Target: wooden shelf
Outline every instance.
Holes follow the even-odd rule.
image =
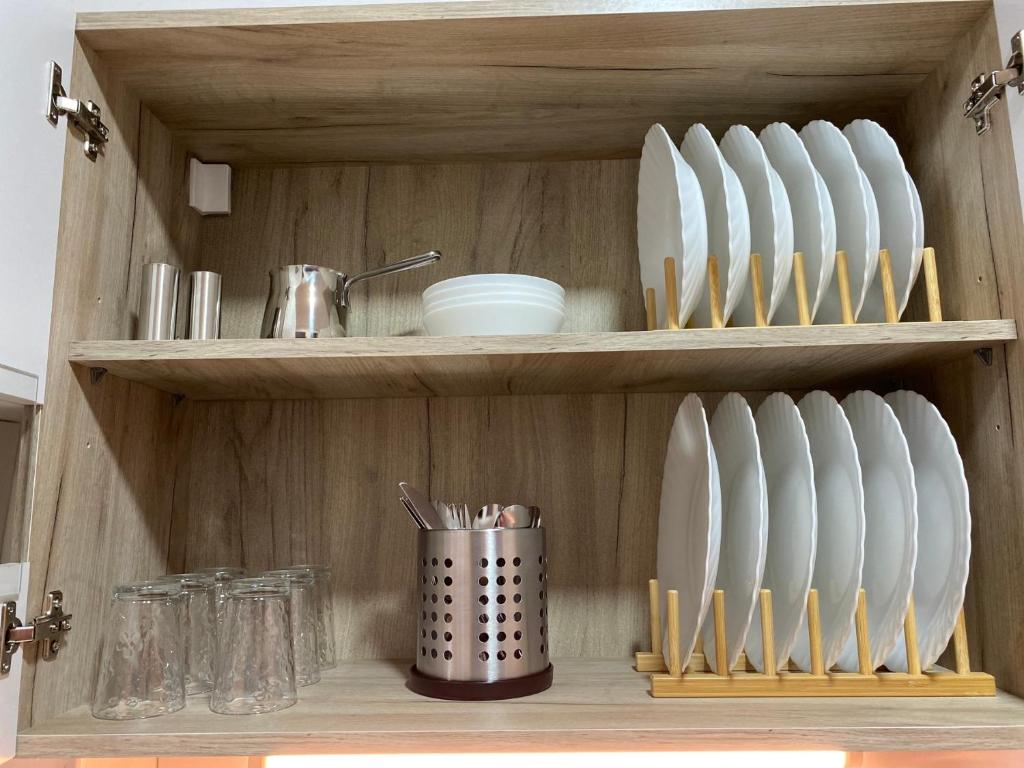
[[[222,754],[231,755],[350,752],[465,752],[469,751],[634,750],[809,748],[849,750],[896,749],[1011,749],[1024,747],[1024,701],[1008,694],[976,699],[816,699],[756,700],[658,700],[648,696],[648,676],[633,671],[630,659],[555,659],[555,683],[549,691],[525,699],[490,703],[440,702],[419,697],[404,687],[408,661],[352,661],[327,673],[319,684],[301,690],[299,704],[281,712],[256,716],[222,716],[209,713],[206,696],[193,696],[184,711],[147,720],[121,723],[94,719],[86,706],[78,708],[19,734],[18,755],[24,757]]]
[[[876,2],[851,5],[837,0],[782,4],[776,0],[658,0],[486,1],[471,3],[434,3],[304,8],[91,13],[78,15],[78,37],[120,81],[133,90],[188,150],[206,161],[241,163],[365,161],[410,162],[479,159],[576,159],[638,156],[649,124],[658,120],[679,137],[692,122],[704,121],[717,136],[735,122],[759,127],[781,118],[797,126],[825,114],[839,125],[864,114],[867,103],[875,115],[898,110],[929,73],[948,57],[956,42],[991,6],[984,2]],[[914,40],[914,56],[906,55],[905,41]]]
[[[387,337],[310,340],[129,341],[72,342],[69,355],[70,362],[197,399],[291,399],[606,392],[747,390],[822,387],[944,362],[1017,338],[1015,321],[1008,320],[883,325],[707,329],[676,331],[568,334],[497,337]]]

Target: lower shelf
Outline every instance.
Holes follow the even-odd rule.
[[[190,697],[188,708],[172,715],[125,723],[95,720],[84,706],[19,733],[18,756],[31,757],[174,755],[253,755],[280,754],[541,751],[643,751],[812,748],[854,751],[871,750],[1024,748],[1024,700],[1005,693],[979,699],[905,698],[670,699],[653,699],[648,692],[649,678],[634,671],[632,659],[554,659],[555,680],[550,690],[529,698],[499,702],[446,702],[422,698],[405,688],[408,661],[351,661],[327,673],[319,684],[301,690],[299,704],[281,712],[256,716],[227,716],[210,714],[205,696]]]

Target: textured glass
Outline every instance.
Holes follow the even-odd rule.
[[[235,566],[219,566],[197,569],[196,573],[212,577],[214,581],[214,597],[216,609],[216,624],[219,631],[224,619],[227,596],[231,584],[234,580],[244,578],[245,572],[243,568]]]
[[[329,669],[336,667],[336,651],[334,630],[332,576],[330,568],[320,565],[299,565],[292,568],[309,571],[313,577],[317,603],[317,639],[320,670]]]
[[[284,579],[289,586],[291,625],[296,684],[300,686],[311,685],[320,681],[320,671],[317,638],[317,599],[312,575],[305,569],[284,569],[265,572],[264,577]]]
[[[182,591],[181,621],[185,670],[186,693],[190,695],[209,692],[213,687],[213,663],[215,651],[215,610],[213,577],[199,573],[170,574],[162,579],[179,584]]]
[[[240,579],[232,583],[226,602],[224,624],[217,637],[217,656],[215,666],[215,686],[209,703],[212,711],[225,714],[246,714],[276,711],[293,705],[297,701],[292,648],[289,587],[286,581],[266,579]]]
[[[180,628],[180,618],[182,599],[180,588],[174,585],[154,583],[140,583],[118,587],[115,591],[105,628],[106,632],[92,710],[94,716],[101,719],[122,720],[150,717],[180,710],[185,704],[184,664]]]

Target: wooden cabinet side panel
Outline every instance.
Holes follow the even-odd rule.
[[[926,81],[906,106],[896,135],[921,194],[926,217],[925,241],[937,250],[944,315],[947,319],[1024,318],[1024,278],[1018,265],[1024,234],[1009,125],[1004,104],[994,108],[991,133],[977,137],[972,122],[961,117],[961,105],[973,76],[1002,67],[994,18],[991,10],[951,51],[945,64]],[[1017,437],[1024,433],[1024,354],[1017,343],[993,349],[991,366],[974,357],[909,380],[906,384],[930,397],[949,422],[962,453],[970,489],[973,524],[971,570],[967,607],[974,665],[994,675],[1000,687],[1019,695],[1024,693],[1024,672],[1016,652],[1024,642],[1024,563],[1024,528],[1019,521],[1024,494],[1024,457]],[[923,284],[918,282],[910,316],[925,317]]]
[[[50,344],[51,369],[40,425],[29,549],[32,566],[29,605],[41,606],[46,590],[63,589],[67,609],[74,613],[74,633],[56,661],[28,664],[22,690],[22,728],[90,700],[101,643],[102,623],[110,588],[118,581],[156,575],[165,567],[173,481],[173,443],[185,408],[175,408],[172,396],[110,377],[95,382],[88,371],[75,370],[64,361],[70,339],[132,338],[143,262],[154,259],[184,264],[195,230],[185,213],[170,202],[183,194],[185,156],[171,146],[169,135],[128,90],[105,73],[88,50],[76,44],[71,91],[98,102],[112,134],[103,154],[94,164],[84,157],[78,140],[67,142],[64,184]]]

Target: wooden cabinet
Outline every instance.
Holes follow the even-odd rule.
[[[26,660],[17,751],[23,756],[495,750],[752,748],[931,749],[1024,748],[1024,671],[1019,662],[1024,531],[1019,523],[1024,459],[1013,437],[1024,432],[1024,357],[1015,341],[1024,288],[1018,262],[1024,228],[1007,110],[996,106],[991,133],[979,138],[960,110],[973,76],[1003,66],[993,4],[988,0],[848,3],[549,2],[489,0],[477,3],[79,15],[71,89],[101,105],[111,140],[95,164],[68,141],[45,407],[40,416],[29,535],[30,606],[58,587],[76,621],[68,646],[56,661]],[[914,387],[936,402],[952,426],[964,456],[973,501],[974,541],[968,612],[974,666],[994,674],[1002,692],[990,699],[653,701],[628,656],[645,643],[647,580],[653,574],[662,461],[672,415],[685,392],[743,390],[756,402],[768,388],[849,390]],[[930,326],[920,285],[900,326],[734,329],[645,334],[635,235],[637,157],[648,125],[659,120],[676,138],[695,120],[719,134],[731,124],[873,117],[895,135],[922,194],[928,244],[937,249],[946,323]],[[211,715],[200,696],[183,712],[130,724],[94,720],[88,712],[109,588],[116,582],[217,563],[268,568],[302,560],[333,566],[340,666],[284,713],[234,718]],[[556,685],[541,696],[503,704],[442,704],[418,698],[402,685],[413,636],[414,532],[394,498],[400,479],[467,503],[527,495],[545,510],[550,546],[550,626]],[[568,288],[568,335],[474,341],[420,338],[419,293],[434,280],[471,271],[522,271],[556,279]],[[445,252],[441,265],[364,285],[354,291],[351,338],[326,342],[257,340],[270,267],[306,261],[359,271],[430,248]],[[224,275],[222,341],[132,343],[143,265],[154,260]],[[202,218],[187,207],[188,157],[234,167],[232,215]]]

